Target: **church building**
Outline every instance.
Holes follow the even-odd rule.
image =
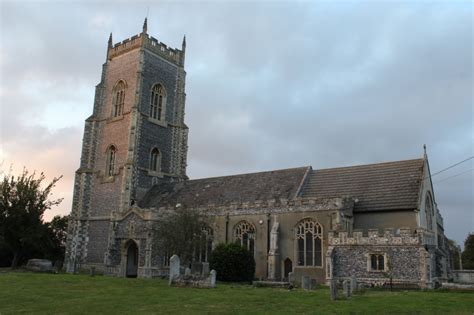
[[[81,162],[75,178],[73,205],[69,223],[66,256],[66,271],[71,272],[93,268],[108,275],[152,278],[168,275],[170,254],[162,252],[157,244],[154,226],[164,214],[184,208],[200,212],[209,219],[208,246],[196,259],[196,263],[207,262],[213,247],[220,243],[236,242],[253,252],[256,264],[255,279],[282,281],[291,275],[297,283],[306,275],[322,284],[334,279],[344,280],[354,276],[360,284],[383,286],[388,283],[408,287],[429,288],[449,277],[449,260],[442,218],[436,203],[426,152],[418,159],[327,169],[314,169],[310,166],[247,174],[188,180],[186,169],[188,128],[185,123],[185,67],[186,39],[180,49],[171,48],[147,34],[146,18],[142,33],[114,44],[110,35],[101,79],[96,89],[92,115],[85,122]]]

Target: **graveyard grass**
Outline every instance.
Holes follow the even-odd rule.
[[[216,289],[201,289],[168,287],[167,280],[131,279],[98,276],[59,274],[43,274],[12,272],[0,273],[0,314],[21,313],[38,313],[49,314],[56,313],[79,314],[90,313],[113,314],[158,313],[250,313],[254,314],[269,313],[307,313],[390,314],[474,314],[474,291],[373,291],[368,291],[355,295],[349,300],[330,301],[329,288],[323,287],[311,291],[264,288],[255,288],[249,285],[218,283]]]

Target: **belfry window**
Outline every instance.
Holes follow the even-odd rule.
[[[246,221],[241,221],[236,225],[234,229],[235,241],[238,244],[247,249],[253,254],[255,249],[255,227],[250,223]]]
[[[151,151],[150,160],[150,170],[155,171],[160,171],[161,158],[160,151],[156,148],[155,148]]]
[[[166,100],[166,94],[164,89],[162,85],[161,84],[157,84],[155,85],[154,85],[151,92],[150,117],[157,120],[163,120],[164,118],[164,111]]]
[[[124,101],[125,97],[125,90],[126,86],[124,82],[125,81],[120,80],[115,86],[113,90],[113,117],[115,117],[119,116],[123,114]]]
[[[297,255],[298,266],[322,266],[322,248],[323,250],[322,237],[323,237],[321,225],[311,219],[303,219],[296,227]]]
[[[106,175],[109,176],[113,176],[114,174],[115,162],[116,154],[116,150],[115,146],[111,145],[108,149],[107,152],[106,171]]]

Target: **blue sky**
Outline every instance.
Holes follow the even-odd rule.
[[[57,213],[64,214],[70,212],[74,172],[79,164],[83,123],[92,111],[94,87],[99,81],[109,33],[113,31],[114,43],[140,32],[148,10],[148,33],[172,47],[180,47],[183,35],[187,37],[186,121],[190,128],[188,163],[188,175],[193,178],[311,165],[316,169],[415,158],[421,157],[426,143],[433,173],[473,155],[474,132],[473,128],[473,4],[469,1],[335,1],[328,2],[224,1],[131,2],[125,1],[6,1],[1,2],[0,99],[1,110],[0,155],[4,168],[12,164],[15,172],[24,167],[44,172],[50,177],[64,175],[54,194],[65,199],[61,206],[47,214],[48,218]],[[436,200],[444,218],[447,236],[461,243],[470,231],[474,231],[473,160],[433,177]]]

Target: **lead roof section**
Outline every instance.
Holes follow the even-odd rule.
[[[259,200],[284,199],[291,199],[295,197],[302,181],[309,167],[296,168],[255,173],[218,177],[198,179],[171,183],[163,183],[153,186],[139,203],[139,207],[146,208],[175,207],[178,203],[185,207],[202,207],[210,204],[218,206],[229,205],[233,203],[250,202]]]
[[[259,200],[284,199],[292,199],[298,196],[304,198],[330,198],[351,197],[357,200],[354,207],[354,212],[362,212],[396,210],[413,210],[418,208],[418,198],[423,178],[424,159],[410,160],[327,169],[313,170],[309,167],[305,167],[264,172],[191,180],[179,182],[158,184],[151,188],[139,204],[143,208],[175,207],[178,203],[186,207],[196,208],[209,205],[222,206],[234,203],[251,202]],[[298,191],[304,179],[304,186]],[[309,169],[307,179],[305,176]]]
[[[374,211],[418,209],[418,198],[423,178],[424,159],[409,160],[383,163],[357,166],[315,170],[310,175],[303,190],[302,197],[321,198],[327,198],[349,196],[358,199],[354,207],[354,212],[367,212]]]

